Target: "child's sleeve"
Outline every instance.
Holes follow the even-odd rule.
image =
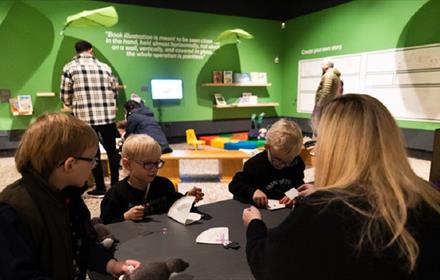
[[[234,176],[228,187],[230,192],[233,194],[234,198],[245,203],[252,203],[253,201],[252,197],[257,188],[253,183],[251,179],[252,175],[250,171],[251,167],[246,162],[242,171],[237,172]]]
[[[163,178],[160,182],[160,190],[163,195],[161,195],[157,198],[153,200],[147,202],[147,209],[146,211],[147,215],[159,214],[168,212],[169,209],[175,201],[182,197],[183,195],[175,190],[173,183],[167,178]]]
[[[112,188],[108,190],[103,199],[100,206],[101,212],[100,217],[104,224],[120,222],[124,221],[124,213],[129,210],[125,199],[117,194],[116,190]]]

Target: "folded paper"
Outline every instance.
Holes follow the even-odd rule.
[[[202,216],[199,214],[190,212],[190,211],[195,200],[195,196],[185,196],[175,201],[171,207],[168,212],[168,217],[169,217],[180,223],[185,224],[190,224],[201,219]]]
[[[198,235],[196,239],[196,243],[213,244],[219,244],[223,245],[229,243],[229,231],[228,227],[213,227],[215,228],[210,228],[204,231]]]

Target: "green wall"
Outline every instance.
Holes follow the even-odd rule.
[[[331,57],[348,54],[436,43],[440,43],[440,18],[437,14],[440,9],[440,1],[434,0],[395,0],[391,1],[379,0],[360,0],[351,2],[318,12],[290,20],[286,24],[283,34],[286,51],[283,60],[283,78],[284,84],[282,113],[287,116],[302,118],[309,118],[309,114],[296,112],[298,60],[325,57]],[[439,122],[399,121],[400,127],[430,130],[440,127]],[[322,52],[314,54],[302,54],[302,50],[313,49],[341,44],[342,50]]]
[[[233,119],[247,118],[253,113],[265,112],[269,116],[287,116],[307,119],[310,115],[296,112],[298,60],[436,43],[440,43],[440,18],[435,13],[440,10],[440,1],[416,0],[363,0],[355,1],[287,21],[285,29],[281,29],[279,21],[209,14],[82,0],[2,0],[0,4],[0,89],[10,89],[13,97],[22,94],[32,94],[34,109],[34,116],[12,117],[7,103],[0,103],[0,131],[26,128],[32,118],[46,111],[59,111],[61,104],[58,97],[61,69],[74,55],[73,44],[80,39],[88,40],[93,44],[97,57],[110,65],[126,88],[119,95],[119,105],[123,104],[132,91],[139,94],[163,122]],[[140,57],[127,57],[124,51],[112,50],[112,44],[106,43],[107,36],[106,31],[136,34],[150,34],[190,38],[215,39],[220,32],[234,28],[241,28],[254,35],[254,39],[242,41],[238,44],[226,45],[200,60],[192,59],[159,59]],[[236,72],[267,72],[271,88],[214,88],[202,87],[203,83],[210,82],[212,70],[232,70]],[[86,10],[101,8],[113,4],[119,15],[119,23],[112,27],[68,27],[62,37],[60,33],[67,16]],[[153,103],[149,90],[151,78],[181,78],[184,84],[184,98],[178,102]],[[229,102],[239,97],[243,91],[251,91],[258,95],[260,101],[280,102],[281,106],[274,108],[212,109],[213,92],[222,92]],[[439,123],[431,122],[399,121],[400,127],[432,130],[439,127]],[[306,55],[300,51],[341,44],[342,50]],[[36,92],[55,92],[57,97],[36,97]],[[123,118],[123,112],[120,108],[118,118]],[[280,63],[274,63],[274,57],[279,57]],[[147,92],[140,90],[147,87]]]
[[[80,39],[88,40],[93,44],[96,56],[101,60],[111,65],[122,84],[127,87],[119,95],[119,105],[123,104],[132,92],[137,92],[158,115],[158,108],[161,107],[161,121],[167,122],[241,118],[248,118],[254,109],[213,109],[213,92],[222,92],[227,100],[232,101],[238,98],[243,91],[251,91],[258,95],[261,101],[281,102],[282,86],[281,64],[274,64],[274,57],[282,53],[282,35],[280,31],[280,23],[276,21],[171,10],[119,4],[113,4],[119,15],[119,23],[109,28],[101,27],[68,27],[63,36],[59,35],[66,17],[81,11],[105,7],[111,4],[94,1],[73,1],[19,0],[0,2],[0,58],[2,66],[0,70],[0,89],[10,89],[13,97],[22,94],[32,94],[35,115],[12,117],[7,103],[0,103],[0,131],[26,128],[32,118],[46,111],[59,111],[61,104],[59,100],[59,85],[62,67],[74,56],[74,43]],[[254,35],[254,39],[248,40],[243,39],[240,43],[221,46],[213,54],[200,59],[172,59],[137,57],[127,57],[125,51],[112,50],[112,44],[106,43],[107,36],[106,31],[136,34],[151,34],[163,36],[214,40],[221,31],[233,28],[241,28]],[[232,70],[236,72],[267,72],[268,79],[272,86],[265,88],[208,88],[200,85],[211,82],[212,70]],[[184,97],[181,101],[153,103],[149,89],[152,78],[178,78],[183,80],[184,88]],[[268,116],[282,115],[279,108],[258,109],[258,113],[264,110]],[[55,92],[57,97],[36,97],[36,92]],[[123,118],[123,111],[120,105],[119,118]],[[148,87],[147,92],[141,91],[141,87]]]

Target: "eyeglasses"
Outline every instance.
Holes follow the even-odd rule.
[[[74,157],[75,159],[79,160],[88,161],[86,162],[91,162],[93,166],[95,166],[99,160],[97,157],[92,158],[82,157]]]
[[[95,167],[97,163],[99,160],[100,159],[96,157],[92,158],[83,157],[75,156],[70,156],[77,160],[88,161],[86,162],[91,162],[93,167]],[[67,160],[65,160],[61,162],[58,166],[62,166],[65,162]]]
[[[273,157],[269,149],[267,149],[268,156],[269,160],[272,164],[278,165],[282,167],[289,167],[293,165],[294,163],[293,161],[289,162],[286,162],[277,158]]]
[[[144,169],[153,169],[153,167],[160,169],[166,163],[162,160],[160,160],[156,162],[143,161],[137,160],[132,160],[135,162],[142,166],[143,166]]]

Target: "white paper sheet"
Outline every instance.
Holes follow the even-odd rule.
[[[171,207],[168,212],[168,217],[169,217],[175,220],[180,223],[185,224],[189,224],[194,222],[200,220],[202,216],[199,214],[190,212],[192,206],[195,200],[195,196],[185,196],[174,202],[174,203]]]
[[[229,242],[229,231],[228,227],[213,227],[215,228],[210,228],[204,231],[198,235],[196,239],[196,243],[215,244],[220,244],[224,245],[224,244]]]
[[[279,200],[272,199],[268,199],[268,202],[267,209],[272,210],[274,210],[284,208],[286,207],[285,204],[281,204],[280,205]]]

